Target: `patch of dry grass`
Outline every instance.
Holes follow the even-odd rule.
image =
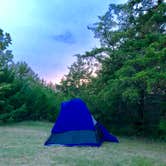
[[[5,166],[102,166],[162,166],[166,166],[166,143],[153,142],[149,141],[127,138],[120,138],[120,144],[108,143],[104,143],[100,148],[94,147],[71,147],[55,146],[47,147],[43,146],[43,144],[49,135],[52,125],[51,123],[37,122],[24,122],[19,124],[0,126],[0,165]]]

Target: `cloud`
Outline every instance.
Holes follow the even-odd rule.
[[[67,43],[68,44],[72,44],[76,43],[76,41],[74,35],[69,31],[67,31],[62,34],[55,35],[53,36],[53,40],[60,42]]]

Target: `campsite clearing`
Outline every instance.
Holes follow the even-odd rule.
[[[53,124],[52,123],[38,122],[22,122],[20,123],[0,126],[0,165],[5,166],[63,166],[121,166],[166,166],[166,143],[154,142],[155,141],[137,139],[131,138],[119,138],[120,142],[119,144],[115,143],[104,143],[100,148],[94,147],[72,147],[54,146],[48,147],[42,146],[49,135]]]

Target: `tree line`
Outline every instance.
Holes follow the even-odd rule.
[[[51,85],[47,85],[45,81],[39,79],[36,73],[30,68],[26,62],[22,62],[14,63],[13,58],[12,52],[7,48],[11,43],[11,39],[9,34],[3,32],[0,28],[0,122],[9,122],[27,120],[45,120],[54,121],[61,101],[63,100],[60,93],[58,94],[54,91],[55,87]]]
[[[7,48],[11,41],[9,34],[0,31],[0,108],[1,112],[0,116],[0,120],[4,122],[26,120],[45,120],[54,121],[58,113],[61,101],[76,97],[82,98],[87,104],[95,118],[102,123],[109,129],[115,133],[126,135],[134,135],[160,137],[166,140],[166,60],[166,5],[163,0],[150,1],[148,0],[129,0],[126,4],[110,4],[108,10],[104,15],[99,17],[99,21],[89,26],[88,29],[94,32],[94,37],[99,39],[101,44],[100,48],[95,48],[82,54],[74,55],[78,58],[69,68],[68,74],[64,76],[59,85],[54,86],[50,86],[40,79],[25,62],[14,63],[12,53]]]

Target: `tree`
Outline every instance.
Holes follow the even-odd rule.
[[[79,91],[81,88],[82,87],[86,86],[90,80],[90,79],[92,75],[93,71],[89,65],[88,66],[87,61],[82,58],[81,55],[74,55],[77,57],[77,61],[72,64],[69,68],[69,72],[61,82],[61,86],[59,86],[60,90],[65,93],[68,95],[66,96],[79,96]]]
[[[4,33],[0,29],[0,122],[18,121],[29,120],[47,120],[54,121],[59,109],[60,102],[63,100],[63,95],[58,94],[52,89],[41,81],[32,69],[28,65],[26,62],[22,62],[14,63],[13,58],[12,52],[8,48],[9,44],[11,44],[11,39],[9,33]]]
[[[83,59],[88,61],[88,58],[93,58],[98,62],[100,67],[98,69],[96,78],[92,78],[84,90],[84,96],[89,96],[87,100],[95,102],[95,106],[91,104],[93,112],[97,115],[98,119],[102,121],[109,126],[114,126],[121,132],[119,129],[119,125],[123,126],[124,132],[139,134],[147,134],[151,133],[156,134],[159,132],[159,121],[165,117],[163,104],[163,100],[166,96],[165,90],[166,80],[166,70],[165,72],[166,64],[166,49],[165,51],[166,31],[165,22],[166,18],[165,14],[166,4],[160,0],[156,1],[140,0],[130,0],[125,4],[119,5],[111,4],[108,10],[104,16],[99,17],[99,22],[94,24],[88,28],[94,32],[96,38],[99,38],[101,43],[101,48],[97,48],[85,53],[85,55],[80,55]]]

